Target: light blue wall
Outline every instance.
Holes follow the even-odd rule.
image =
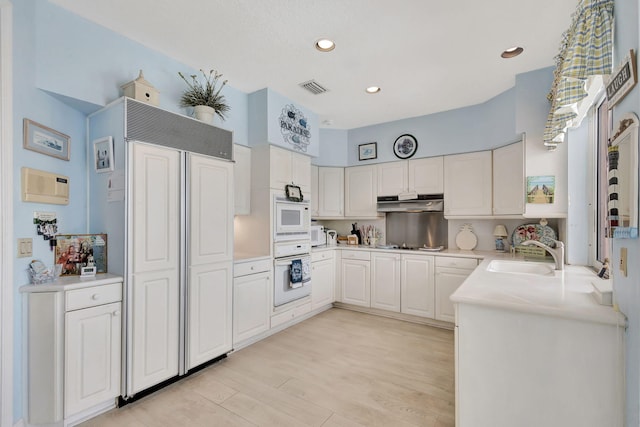
[[[640,241],[636,239],[614,239],[612,254],[612,267],[615,298],[622,312],[627,316],[629,324],[626,333],[626,391],[627,395],[626,404],[626,425],[630,427],[636,427],[640,425],[640,262]],[[636,0],[615,2],[615,17],[614,64],[619,64],[630,49],[634,49],[637,55],[640,42],[639,30],[640,14],[640,2]],[[637,84],[632,91],[618,104],[613,109],[614,126],[623,114],[629,112],[640,113],[640,89]],[[628,248],[628,277],[622,277],[618,268],[620,248]]]
[[[413,158],[419,158],[491,149],[514,141],[517,137],[514,129],[515,123],[515,90],[511,89],[481,104],[448,111],[348,130],[348,166],[366,163],[358,160],[358,144],[377,142],[378,158],[373,161],[366,161],[367,164],[393,161],[398,159],[393,152],[393,143],[401,134],[411,134],[418,140],[418,149]]]
[[[339,129],[330,129],[324,128],[320,130],[320,145],[319,156],[312,160],[312,164],[320,166],[334,166],[343,167],[348,166],[347,157],[348,159],[348,131]]]
[[[592,210],[590,188],[587,184],[591,175],[590,166],[589,145],[589,121],[586,117],[579,128],[569,130],[567,137],[568,161],[568,189],[569,199],[568,210],[567,235],[567,260],[568,264],[589,265],[589,241],[590,233],[588,233],[590,212]]]

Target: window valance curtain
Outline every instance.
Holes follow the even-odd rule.
[[[588,77],[599,75],[606,75],[612,73],[613,21],[614,0],[581,0],[572,17],[572,23],[569,29],[563,34],[559,53],[556,57],[556,68],[554,72],[554,81],[548,97],[551,103],[551,108],[547,121],[543,138],[545,145],[551,149],[555,149],[558,143],[563,142],[566,131],[572,120],[577,114],[577,104],[588,95],[585,86]]]

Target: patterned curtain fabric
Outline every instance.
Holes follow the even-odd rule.
[[[554,81],[548,98],[551,102],[551,108],[545,128],[544,137],[544,144],[551,149],[555,148],[557,144],[564,141],[565,132],[571,121],[577,114],[577,103],[587,96],[585,85],[586,81],[590,76],[611,74],[612,70],[613,22],[613,10],[614,0],[581,0],[573,16],[571,27],[563,35],[559,53],[556,58],[556,69],[554,73]]]

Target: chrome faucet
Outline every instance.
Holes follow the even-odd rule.
[[[555,250],[551,247],[536,240],[526,240],[520,244],[525,246],[534,245],[543,248],[552,255],[555,262],[555,270],[564,270],[564,243],[558,240],[554,240],[555,246]]]

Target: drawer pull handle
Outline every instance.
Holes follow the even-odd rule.
[[[256,268],[253,266],[251,266],[250,269],[253,270]]]
[[[120,311],[118,310],[117,310],[113,312],[112,315],[114,317],[118,317],[120,315]]]
[[[100,299],[101,298],[99,294],[93,294],[91,298],[91,299],[96,301]]]

